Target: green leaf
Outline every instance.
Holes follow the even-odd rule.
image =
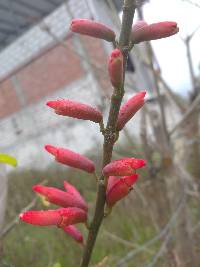
[[[52,267],[62,267],[60,263],[59,262],[55,262],[57,263],[54,263]]]
[[[8,164],[15,167],[17,166],[17,160],[13,157],[9,155],[0,153],[0,163],[3,163]]]

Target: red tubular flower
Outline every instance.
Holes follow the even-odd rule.
[[[145,102],[144,103],[144,98],[146,94],[146,91],[143,91],[138,93],[127,101],[120,109],[117,122],[116,128],[118,131],[122,130],[125,125],[135,114],[140,108],[142,108]]]
[[[96,109],[88,105],[74,101],[65,99],[58,99],[60,100],[48,101],[46,105],[54,109],[56,114],[60,115],[67,116],[79,119],[88,120],[98,123],[102,121],[102,114]]]
[[[117,88],[121,88],[123,81],[123,56],[120,50],[118,49],[114,49],[116,50],[113,50],[110,56],[108,65],[108,69],[111,82],[113,86],[113,87]]]
[[[35,225],[43,226],[56,225],[61,222],[62,219],[57,210],[47,210],[43,211],[27,211],[19,215],[20,220],[21,220],[27,223]]]
[[[65,181],[64,182],[64,187],[67,192],[75,197],[79,202],[80,203],[85,207],[85,210],[88,210],[88,206],[86,202],[77,189],[72,185],[69,182]]]
[[[79,223],[83,223],[87,221],[87,213],[81,209],[75,207],[71,207],[69,208],[62,208],[55,210],[35,211],[27,211],[19,215],[20,220],[21,220],[27,223],[40,226],[44,226],[57,225],[57,226],[62,228],[66,226]]]
[[[33,185],[33,190],[41,195],[43,195],[47,201],[48,201],[51,203],[65,208],[70,207],[76,207],[82,209],[86,211],[88,210],[88,207],[84,200],[76,197],[76,196],[53,187],[49,187],[40,185],[35,185],[34,187]]]
[[[171,36],[175,34],[179,31],[179,28],[177,27],[177,23],[175,22],[168,21],[150,24],[148,25],[146,22],[140,21],[133,26],[132,31],[131,40],[132,38],[133,43],[137,44],[144,41],[147,41],[159,39]]]
[[[112,161],[112,162],[107,165],[103,168],[103,175],[107,177],[110,176],[127,176],[135,174],[135,170],[143,167],[146,165],[145,160],[141,159],[131,158],[123,158],[121,159]]]
[[[63,227],[64,232],[65,232],[69,235],[77,242],[83,244],[83,236],[79,230],[73,225],[71,225]]]
[[[55,156],[55,160],[63,164],[76,168],[81,169],[89,173],[90,173],[94,172],[95,168],[94,163],[86,157],[67,149],[55,147],[51,145],[46,145],[45,148],[48,152]]]
[[[129,193],[132,188],[132,186],[137,180],[138,176],[139,175],[135,174],[131,176],[126,176],[122,178],[117,179],[111,188],[107,189],[106,198],[106,202],[108,206],[108,207],[112,207],[116,202],[125,197]]]
[[[115,40],[115,33],[110,28],[105,25],[101,23],[86,19],[73,19],[71,23],[71,28],[70,26],[71,31],[77,33],[90,36],[91,37],[103,39],[107,41],[112,42]]]

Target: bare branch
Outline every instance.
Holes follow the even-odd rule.
[[[11,230],[15,227],[19,220],[19,217],[17,213],[17,216],[9,223],[7,225],[0,233],[0,239],[4,238]],[[35,197],[27,206],[23,208],[20,212],[21,213],[25,212],[25,211],[30,209],[34,207],[36,205],[37,197]]]
[[[19,212],[15,218],[9,223],[7,225],[0,233],[0,239],[4,238],[15,226],[18,223],[19,219],[19,214],[25,212],[25,211],[30,209],[34,207],[35,206],[37,201],[37,197],[36,197],[34,198],[33,198],[31,202]],[[41,184],[42,185],[44,185],[48,183],[48,180],[44,180]]]
[[[146,266],[147,267],[151,267],[155,266],[155,265],[161,256],[166,252],[166,248],[171,238],[172,237],[170,233],[165,237],[165,239],[162,244],[159,250],[156,254],[152,260],[153,261]]]
[[[198,106],[200,103],[200,94],[199,94],[188,109],[185,113],[181,119],[174,127],[170,132],[169,134],[171,135],[179,128],[180,128],[193,112],[195,112],[195,110],[200,106]]]
[[[185,206],[186,196],[184,195],[181,199],[175,211],[172,215],[169,221],[165,226],[160,232],[160,233],[150,240],[148,241],[143,245],[139,248],[131,251],[116,264],[115,267],[121,267],[123,266],[134,257],[138,254],[143,251],[150,246],[167,235],[168,235],[171,228],[176,222],[177,218],[179,215],[183,207]]]
[[[163,87],[166,91],[166,92],[171,99],[181,112],[184,112],[186,108],[184,104],[181,103],[178,99],[176,95],[173,91],[171,87],[169,85],[165,80],[162,75],[159,71],[155,71],[155,75],[156,75],[159,81],[163,86]],[[146,61],[143,59],[138,55],[137,55],[139,59],[147,68],[151,69],[151,65]]]
[[[116,241],[130,248],[140,248],[141,246],[142,245],[136,244],[134,243],[123,239],[120,237],[112,233],[105,230],[104,231],[103,233],[107,236]],[[154,253],[153,250],[152,250],[148,248],[143,249],[150,254],[153,254]]]
[[[200,8],[200,4],[197,3],[190,0],[182,0],[186,2],[187,2],[192,5],[196,7]]]

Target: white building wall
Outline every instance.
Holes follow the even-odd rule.
[[[98,89],[91,75],[87,75],[86,77],[73,83],[65,88],[59,90],[54,94],[41,100],[38,104],[29,106],[18,113],[1,121],[0,126],[0,140],[2,140],[0,147],[1,151],[2,151],[15,155],[19,162],[19,167],[28,168],[33,167],[44,168],[49,164],[50,156],[45,157],[45,161],[41,165],[41,161],[45,153],[43,147],[48,143],[59,146],[63,146],[81,153],[83,153],[91,148],[97,141],[99,142],[98,124],[92,122],[74,119],[56,115],[52,109],[46,106],[46,101],[61,98],[68,98],[95,106],[99,106]],[[39,163],[37,164],[33,163],[34,161]]]
[[[101,142],[102,138],[98,130],[98,126],[94,123],[58,116],[51,110],[45,106],[46,101],[60,97],[73,99],[87,103],[95,106],[99,106],[99,87],[93,75],[89,74],[81,80],[76,81],[66,88],[62,88],[53,95],[43,99],[38,103],[30,106],[15,114],[0,121],[0,151],[9,153],[15,156],[19,162],[19,168],[31,168],[29,167],[45,168],[50,162],[51,158],[44,153],[43,146],[48,143],[67,147],[76,151],[83,153],[88,150],[97,142]],[[39,26],[34,27],[16,41],[0,53],[0,79],[11,72],[18,66],[28,61],[33,57],[41,50],[53,43],[51,37],[46,33],[41,30]],[[68,3],[68,11],[65,4],[56,10],[45,19],[45,23],[49,25],[54,33],[59,37],[66,35],[72,13],[74,17],[85,18],[92,16],[100,20],[100,13],[107,24],[112,26],[112,21],[106,12],[104,4],[102,9],[100,9],[100,1],[70,0]],[[128,127],[133,135],[138,135],[140,130],[139,124],[141,115],[137,114],[133,121],[129,122]],[[134,94],[134,88],[125,95],[125,100]],[[45,160],[40,163],[44,156]],[[170,122],[174,122],[174,118]],[[142,90],[146,88],[139,88]]]
[[[54,42],[50,36],[46,32],[42,30],[39,24],[31,29],[2,51],[0,53],[0,80],[11,72],[15,69],[29,61],[42,50],[47,47],[52,45]],[[58,8],[44,19],[44,23],[48,25],[56,36],[61,37],[66,36],[69,31],[69,27],[71,19],[71,16],[68,11],[65,4],[64,4]],[[89,18],[91,15],[90,9],[88,8],[87,1],[83,0],[69,0],[68,4],[72,13],[74,17]]]

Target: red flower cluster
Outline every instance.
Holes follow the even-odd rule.
[[[30,211],[27,211],[21,214],[20,215],[20,219],[25,222],[31,224],[41,226],[49,226],[54,225],[62,229],[71,236],[78,242],[83,243],[83,237],[79,230],[73,225],[79,223],[86,223],[87,217],[88,206],[87,204],[76,188],[67,182],[64,182],[64,185],[67,192],[57,189],[57,188],[38,185],[33,186],[33,190],[40,194],[40,195],[44,196],[47,201],[53,204],[63,207],[55,210]]]
[[[109,177],[108,180],[107,190],[106,195],[106,201],[107,205],[111,208],[116,202],[123,198],[129,193],[132,188],[133,184],[137,181],[139,175],[135,173],[137,169],[144,167],[146,163],[143,159],[129,158],[123,158],[121,159],[112,161],[112,162],[107,165],[103,168],[103,175],[107,177]],[[116,176],[125,176],[120,178]]]

